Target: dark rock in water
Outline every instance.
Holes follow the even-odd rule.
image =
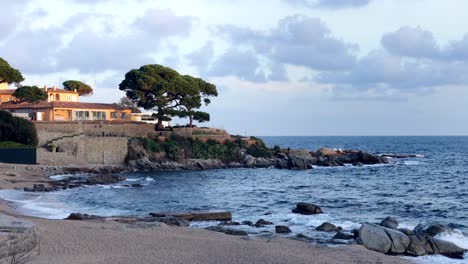
[[[371,224],[366,224],[366,223],[361,226],[359,233],[358,243],[362,244],[367,248],[371,250],[386,254],[392,246],[392,242],[388,235],[382,227]]]
[[[223,233],[228,235],[239,236],[248,236],[248,234],[246,231],[230,229],[224,228],[220,226],[213,226],[215,227],[210,227],[206,228],[206,229],[211,231]]]
[[[382,221],[380,225],[387,228],[393,229],[397,229],[399,224],[398,220],[396,218],[392,217],[389,216]]]
[[[465,254],[467,250],[463,249],[452,243],[447,241],[445,241],[438,239],[432,239],[432,245],[435,245],[435,249],[433,246],[434,252],[436,254],[440,254],[450,258],[461,259],[463,259]]]
[[[224,233],[228,235],[239,236],[248,236],[248,233],[246,231],[240,230],[227,229]]]
[[[141,184],[131,184],[131,187],[136,188],[142,188],[145,187]]]
[[[93,215],[84,214],[78,213],[72,213],[64,220],[89,220],[104,219],[104,217]]]
[[[359,159],[358,161],[363,163],[364,164],[384,164],[388,163],[388,160],[384,157],[377,156],[364,152],[360,152],[359,155]]]
[[[316,228],[317,231],[330,232],[337,232],[342,230],[342,228],[340,227],[338,227],[328,222],[325,222]]]
[[[285,234],[290,233],[292,232],[289,227],[285,226],[275,226],[275,232],[281,234]]]
[[[296,237],[297,239],[302,240],[310,240],[311,238],[302,234],[297,234]]]
[[[250,226],[254,226],[254,223],[251,221],[242,221],[242,223],[240,224]]]
[[[341,232],[339,232],[331,239],[347,240],[352,240],[354,239],[354,235],[353,234],[349,234]]]
[[[432,237],[436,236],[439,234],[447,232],[451,232],[455,231],[451,228],[447,226],[439,224],[435,224],[430,226],[424,230],[424,234]]]
[[[122,176],[118,175],[106,174],[102,174],[104,175],[99,175],[89,176],[86,181],[87,184],[92,185],[98,185],[103,184],[101,185],[113,184],[126,180],[126,178]]]
[[[273,225],[273,223],[269,221],[263,220],[265,219],[261,219],[259,220],[255,223],[255,227],[263,227],[267,225]]]
[[[56,188],[52,187],[47,187],[43,184],[34,184],[32,188],[27,188],[27,187],[23,189],[25,192],[51,192],[56,190]]]
[[[290,150],[288,154],[289,164],[289,169],[296,170],[303,170],[312,169],[312,165],[315,165],[317,162],[317,158],[312,156],[308,150]]]
[[[237,226],[242,225],[238,222],[232,221],[227,221],[220,224],[222,226]]]
[[[321,210],[320,206],[309,203],[306,203],[302,202],[297,204],[295,209],[292,210],[293,213],[296,213],[306,215],[320,214],[323,213],[322,208]]]
[[[190,223],[189,221],[184,219],[171,216],[166,216],[164,217],[155,217],[147,219],[147,222],[158,222],[163,223],[170,226],[187,227],[191,224]]]
[[[360,229],[354,229],[353,228],[352,233],[354,237],[354,239],[358,239],[360,235]]]

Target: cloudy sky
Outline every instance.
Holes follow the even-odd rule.
[[[126,72],[146,64],[160,64],[172,67],[181,73],[199,76],[217,85],[220,94],[206,110],[212,114],[211,126],[228,129],[231,133],[261,135],[468,135],[468,9],[468,0],[229,0],[62,0],[0,0],[2,15],[0,22],[0,55],[23,72],[26,78],[25,84],[57,86],[67,79],[79,79],[95,87],[95,94],[84,101],[115,102],[124,95],[117,89]],[[180,125],[186,121],[176,120]]]

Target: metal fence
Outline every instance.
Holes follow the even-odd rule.
[[[26,164],[36,164],[37,162],[37,153],[36,148],[0,148],[0,163]]]

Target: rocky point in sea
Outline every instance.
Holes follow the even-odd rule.
[[[271,155],[268,157],[255,157],[247,153],[247,150],[240,150],[241,157],[234,160],[210,159],[194,159],[190,158],[173,161],[165,159],[151,159],[150,154],[142,147],[138,145],[129,145],[129,154],[127,160],[127,165],[135,170],[143,171],[166,170],[200,170],[230,168],[263,168],[274,167],[279,169],[300,170],[304,170],[313,169],[313,166],[320,166],[329,167],[344,166],[348,164],[356,166],[368,165],[385,164],[389,162],[387,157],[372,154],[358,150],[334,150],[323,148],[316,151],[303,150],[299,149],[270,149]]]

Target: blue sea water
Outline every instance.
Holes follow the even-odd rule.
[[[313,231],[315,227],[326,221],[336,224],[349,231],[363,222],[378,222],[386,216],[393,216],[400,220],[400,226],[411,228],[419,224],[441,223],[454,225],[460,231],[446,238],[468,249],[468,238],[462,232],[468,233],[468,137],[262,137],[268,145],[313,150],[323,147],[342,149],[358,149],[377,154],[418,154],[419,158],[394,159],[387,165],[357,167],[317,168],[306,171],[295,171],[271,169],[235,169],[204,171],[133,173],[127,175],[127,182],[112,186],[86,187],[46,194],[38,194],[13,191],[0,191],[0,197],[17,203],[20,210],[28,214],[52,218],[62,218],[73,212],[103,215],[145,215],[151,212],[168,211],[232,211],[235,221],[255,221],[261,218],[290,226],[294,234],[301,233],[312,237],[327,239],[333,235]],[[325,213],[317,216],[301,216],[290,213],[295,203],[304,201],[320,205]],[[259,229],[242,226],[238,228],[262,235],[273,234],[273,226]],[[127,188],[122,184],[139,183],[144,184],[144,188]],[[439,260],[432,263],[453,263],[446,259]],[[194,225],[202,227],[216,223],[202,223]]]

